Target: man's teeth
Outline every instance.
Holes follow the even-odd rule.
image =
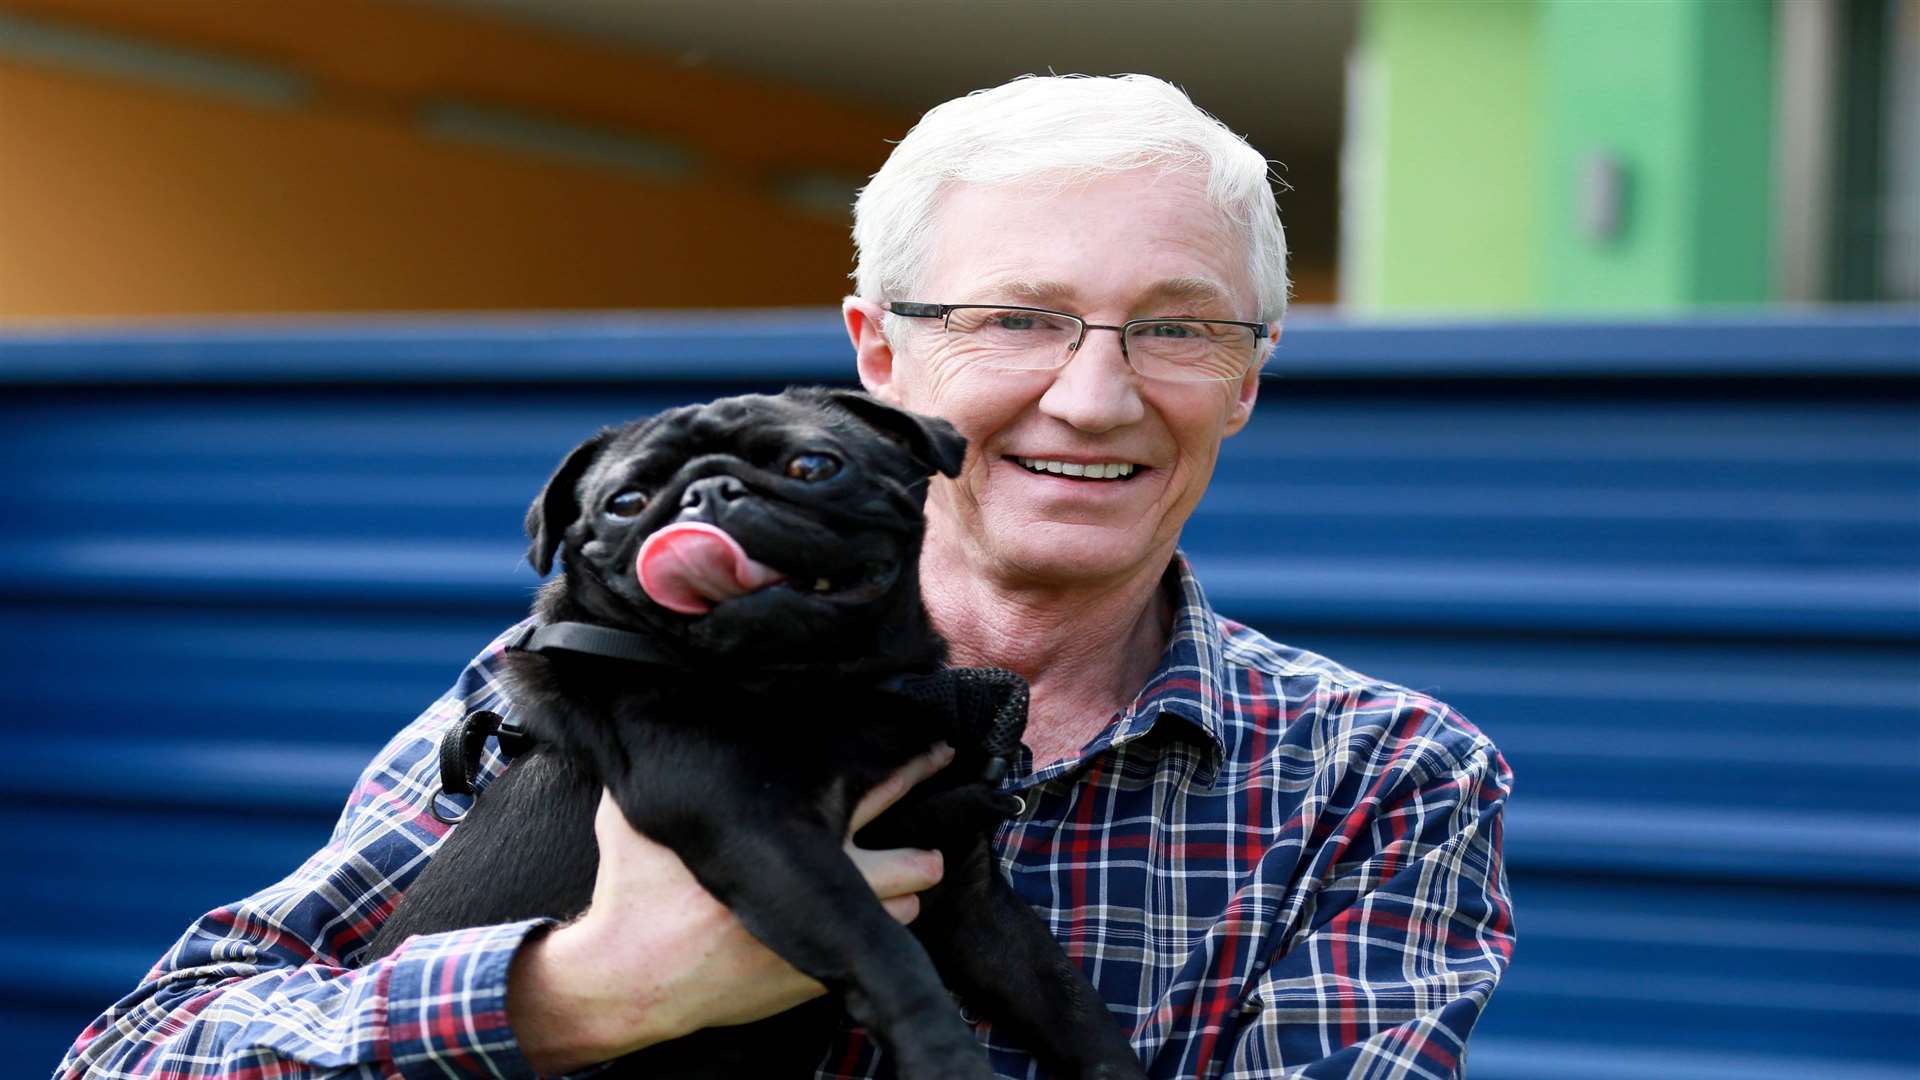
[[[1133,464],[1116,462],[1087,464],[1023,457],[1015,457],[1016,462],[1030,471],[1094,479],[1115,479],[1129,477],[1137,467]]]

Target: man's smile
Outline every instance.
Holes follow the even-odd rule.
[[[1041,458],[1011,455],[1010,459],[1029,471],[1035,473],[1043,473],[1087,480],[1125,480],[1146,467],[1129,462],[1112,460],[1075,462],[1062,459]]]

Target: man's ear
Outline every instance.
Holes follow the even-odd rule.
[[[897,405],[899,400],[894,384],[894,352],[884,333],[885,312],[878,304],[857,296],[848,296],[843,299],[843,319],[856,355],[856,365],[860,381],[869,394],[885,402]]]
[[[1232,406],[1224,431],[1224,436],[1231,436],[1241,430],[1248,422],[1258,395],[1260,381],[1265,363],[1278,341],[1280,333],[1280,323],[1269,324],[1269,336],[1258,354],[1260,362],[1235,386],[1236,399]]]
[[[526,517],[525,528],[531,542],[527,556],[530,563],[543,578],[551,571],[554,558],[566,529],[581,515],[576,488],[583,475],[614,435],[616,430],[609,428],[575,447],[552,475],[541,492],[532,503]]]
[[[910,454],[930,473],[936,471],[949,477],[958,476],[964,460],[966,441],[951,424],[942,419],[899,409],[864,393],[848,390],[826,390],[825,395],[828,400],[907,448]]]

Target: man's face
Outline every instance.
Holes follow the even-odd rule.
[[[949,420],[971,442],[961,476],[929,492],[929,544],[1010,585],[1081,586],[1160,572],[1211,477],[1222,438],[1244,426],[1257,390],[1258,371],[1232,382],[1182,383],[1142,378],[1125,363],[1117,332],[1092,329],[1066,366],[1049,372],[992,370],[967,361],[967,348],[935,320],[909,320],[891,342],[861,330],[861,301],[849,300],[848,314],[866,387],[884,400]],[[1205,199],[1203,178],[1141,171],[1068,186],[956,187],[945,195],[936,216],[932,267],[918,295],[893,299],[950,304],[995,303],[1050,308],[1108,326],[1155,315],[1246,320],[1258,318],[1244,242]],[[1093,479],[1034,471],[1033,461],[1134,467],[1126,479]]]

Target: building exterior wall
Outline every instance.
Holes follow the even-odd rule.
[[[848,289],[847,201],[911,118],[712,73],[674,71],[670,60],[550,36],[430,8],[288,0],[234,21],[226,4],[201,0],[155,5],[125,0],[10,0],[0,11],[0,318],[344,311],[833,304]]]
[[[1771,250],[1772,10],[1766,0],[1729,0],[1720,3],[1614,4],[1553,0],[1542,11],[1540,52],[1546,77],[1539,104],[1546,116],[1543,233],[1545,279],[1540,304],[1555,309],[1638,309],[1769,300],[1772,293]],[[1608,155],[1623,169],[1625,186],[1619,234],[1603,239],[1584,233],[1580,206],[1583,171],[1599,155]]]
[[[1773,298],[1773,6],[1766,0],[1627,4],[1553,0],[1492,4],[1461,1],[1374,0],[1362,29],[1379,100],[1378,115],[1352,134],[1381,143],[1355,156],[1385,171],[1373,190],[1381,223],[1366,281],[1353,291],[1365,309],[1377,311],[1468,310],[1645,311],[1696,305],[1764,302]]]
[[[1364,27],[1378,64],[1384,120],[1379,234],[1384,239],[1372,292],[1381,308],[1507,309],[1533,307],[1540,290],[1535,200],[1540,165],[1538,11],[1531,3],[1491,4],[1460,0],[1385,0],[1372,6]]]

